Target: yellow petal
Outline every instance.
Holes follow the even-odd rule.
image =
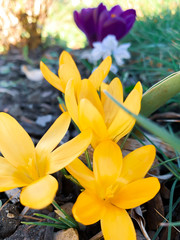
[[[156,150],[154,146],[152,145],[148,145],[137,149],[128,154],[123,160],[123,165],[120,177],[121,178],[125,179],[125,182],[128,183],[143,178],[146,174],[150,168],[155,158],[156,152]]]
[[[67,142],[56,149],[51,153],[50,164],[50,169],[48,173],[53,173],[65,167],[69,164],[75,159],[83,153],[89,145],[91,141],[92,137],[92,133],[90,129],[86,129],[88,130],[84,131],[77,136],[73,139]]]
[[[74,68],[78,68],[77,67],[72,57],[67,51],[63,51],[60,56],[59,59],[59,66],[63,65],[61,64],[66,64],[70,65]],[[78,69],[77,70],[78,72]]]
[[[107,137],[107,129],[102,116],[100,113],[89,100],[85,99],[81,99],[79,106],[79,126],[81,130],[88,129],[86,128],[91,128],[95,137],[101,140]]]
[[[79,159],[77,157],[75,160],[70,163],[70,164],[66,166],[66,170],[76,179],[78,180],[78,181],[84,188],[90,190],[88,189],[94,190],[95,188],[95,180],[93,172]]]
[[[117,141],[128,133],[133,127],[135,123],[135,121],[133,117],[132,117],[122,109],[119,109],[118,113],[117,114],[108,129],[109,135],[111,139],[117,139],[114,141],[118,142]],[[129,110],[135,114],[138,114],[140,110],[141,104],[141,96],[139,92],[135,89],[131,91],[131,92],[126,99],[124,103],[124,106]]]
[[[108,89],[109,85],[103,82],[102,81],[101,88],[101,100],[103,103],[102,96],[102,92],[104,94],[103,97],[105,95],[103,91]]]
[[[69,80],[66,86],[65,95],[65,103],[68,111],[71,117],[78,127],[79,124],[78,115],[78,105],[75,93],[74,82],[73,80]]]
[[[105,122],[107,127],[109,127],[109,126],[113,120],[117,113],[119,109],[119,108],[108,96],[103,93],[102,96],[103,97],[102,99],[105,116]],[[118,78],[114,78],[109,85],[107,89],[108,92],[118,101],[122,103],[123,101],[123,88],[121,83],[119,79]]]
[[[40,140],[37,145],[36,148],[37,152],[50,152],[57,146],[64,136],[68,129],[70,122],[71,119],[69,114],[66,112],[60,115],[44,135]]]
[[[110,68],[112,63],[112,59],[109,55],[108,57],[106,57],[98,67],[98,68],[94,70],[94,72],[90,75],[89,79],[97,90],[99,89],[101,84],[103,81],[107,76],[110,70]]]
[[[0,113],[0,150],[3,155],[12,165],[16,167],[21,166],[25,166],[29,165],[30,162],[32,165],[35,160],[35,150],[34,145],[31,139],[27,133],[13,117],[6,113]]]
[[[68,52],[64,51],[63,51],[60,56],[59,61],[59,70],[58,72],[59,76],[63,83],[64,89],[64,91],[67,84],[68,80],[73,79],[75,84],[75,86],[80,84],[81,78],[79,71],[72,57]]]
[[[120,209],[114,206],[110,206],[112,207],[109,207],[107,212],[106,212],[101,220],[101,226],[104,237],[105,240],[136,240],[136,235],[134,227],[131,219],[126,211],[122,209]]]
[[[72,67],[70,66],[72,65],[64,64],[62,65],[61,65],[58,71],[58,74],[62,84],[64,91],[65,93],[65,90],[67,83],[69,80],[73,80],[76,87],[77,86],[79,85],[81,80],[81,75],[80,77],[79,71],[78,71]]]
[[[64,92],[64,90],[61,84],[61,82],[58,76],[56,76],[53,72],[52,73],[49,69],[41,60],[40,64],[40,68],[42,73],[44,77],[51,85],[57,89],[62,92]]]
[[[42,176],[46,175],[49,170],[49,168],[50,162],[49,164],[50,158],[50,154],[52,150],[56,147],[64,136],[69,126],[71,118],[67,112],[66,112],[62,114],[61,114],[52,125],[40,140],[36,147],[36,157],[38,173],[39,177],[44,177]]]
[[[112,185],[114,184],[120,173],[122,166],[122,154],[120,148],[117,144],[112,141],[108,140],[110,141],[104,141],[102,142],[95,148],[93,158],[93,167],[94,175],[99,187],[99,192],[101,196],[107,195],[106,194],[107,188]]]
[[[102,69],[98,68],[96,69],[92,72],[92,73],[89,78],[89,81],[92,83],[96,90],[99,90],[101,84],[104,79],[104,73]]]
[[[107,57],[106,57],[98,67],[99,68],[103,70],[104,74],[104,80],[108,74],[109,73],[112,62],[112,58],[109,56]]]
[[[78,196],[77,200],[74,205],[72,210],[74,218],[79,222],[85,225],[88,225],[93,224],[100,220],[104,214],[105,210],[104,201],[100,199],[95,195],[92,194],[86,190],[83,192]]]
[[[50,175],[48,175],[44,177],[39,179],[28,186],[23,188],[21,193],[20,196],[20,202],[25,206],[35,209],[40,209],[44,208],[50,204],[53,200],[57,191],[58,187],[58,183],[56,179],[52,176]]]
[[[143,90],[142,86],[140,82],[137,82],[137,83],[134,88],[135,89],[140,93],[142,99]]]
[[[124,106],[134,113],[134,114],[138,114],[140,110],[141,105],[142,91],[140,90],[138,90],[135,88],[142,89],[141,85],[139,84],[141,83],[137,83],[135,87],[130,93],[127,97],[125,101],[124,102]]]
[[[79,101],[84,98],[89,100],[96,108],[101,114],[103,116],[104,116],[104,112],[103,107],[101,103],[101,101],[98,94],[96,90],[92,84],[88,79],[83,79],[82,82],[80,92],[78,97],[79,99]]]
[[[153,177],[148,177],[150,178],[141,179],[131,183],[124,185],[115,195],[113,199],[111,199],[111,202],[115,205],[120,208],[127,209],[134,208],[152,199],[158,192],[160,188],[160,184],[157,178]]]
[[[25,175],[24,175],[22,171],[19,171],[6,160],[5,158],[1,157],[0,158],[0,192],[1,192],[15,188],[25,186],[31,182],[31,180]]]

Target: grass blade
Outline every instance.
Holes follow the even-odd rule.
[[[43,226],[47,226],[54,227],[60,229],[66,229],[69,227],[64,225],[65,224],[59,224],[44,222],[20,222],[26,225],[34,225]]]
[[[50,220],[57,222],[61,224],[63,223],[58,219],[54,218],[44,214],[34,213],[33,215],[37,216]]]

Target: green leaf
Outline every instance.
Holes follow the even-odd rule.
[[[34,225],[43,226],[47,226],[54,227],[60,229],[67,229],[68,227],[69,226],[64,226],[64,224],[49,223],[47,222],[22,222],[24,221],[20,222],[26,225]]]
[[[104,91],[107,96],[120,107],[126,112],[136,119],[137,123],[150,132],[156,136],[160,138],[165,142],[172,146],[172,147],[178,151],[180,151],[180,139],[175,136],[171,134],[166,130],[162,127],[161,127],[145,117],[139,114],[140,115],[135,115],[135,114],[131,112],[120,103],[111,95],[106,91]]]
[[[65,224],[70,227],[77,228],[78,228],[78,224],[73,217],[72,217],[65,212],[55,201],[56,200],[53,200],[52,205],[58,210],[57,213],[60,217],[59,216],[59,220]]]
[[[50,220],[60,223],[63,223],[58,219],[54,218],[44,214],[34,213],[33,215],[37,216]]]
[[[173,205],[173,200],[175,188],[177,183],[178,179],[176,179],[173,184],[171,190],[170,194],[169,207],[169,222],[172,222],[172,215],[173,209],[172,211]],[[168,238],[166,239],[170,240],[171,238],[171,226],[169,226],[168,229]]]
[[[154,235],[152,240],[156,240],[163,227],[162,224],[157,230],[155,234]],[[178,205],[180,201],[180,196],[176,201],[173,206],[172,211],[174,211]],[[166,219],[168,220],[169,216],[169,213],[168,213],[165,218]],[[167,220],[163,220],[162,223],[165,223],[166,221]],[[173,223],[168,223],[170,227],[170,225]]]
[[[143,94],[141,110],[141,114],[147,117],[150,115],[160,107],[164,105],[167,101],[180,92],[180,71],[175,73],[174,73],[162,80],[157,83],[150,88]]]

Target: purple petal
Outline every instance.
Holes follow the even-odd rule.
[[[130,15],[134,15],[136,18],[136,11],[133,9],[129,9],[127,10],[122,12],[120,16],[124,18],[125,18]]]
[[[104,37],[103,36],[102,34],[104,25],[106,21],[110,18],[109,12],[107,10],[106,8],[103,12],[102,11],[99,17],[99,20],[97,26],[97,39],[98,41],[102,41]]]
[[[96,8],[94,8],[93,15],[94,20],[95,24],[97,24],[101,15],[102,12],[107,11],[106,6],[102,5],[104,4],[103,3],[99,4],[100,5]]]
[[[118,5],[115,6],[109,11],[110,15],[114,14],[114,15],[118,16],[123,12],[122,8]]]
[[[121,39],[126,33],[126,22],[121,18],[109,18],[105,23],[102,28],[101,39],[102,37],[101,41],[108,35],[110,34],[115,35],[117,40]]]
[[[83,29],[82,22],[80,19],[80,16],[78,12],[76,11],[74,11],[73,14],[74,20],[76,24],[78,27],[79,28],[82,30]]]
[[[126,33],[128,33],[133,26],[134,23],[136,19],[136,11],[134,9],[130,9],[125,11],[121,14],[121,16],[126,22]]]
[[[82,9],[80,13],[79,14],[76,10],[74,13],[74,19],[77,25],[85,34],[91,46],[92,44],[92,42],[96,41],[96,32],[95,25],[93,17],[93,13],[94,9],[93,8],[90,8],[86,9]]]

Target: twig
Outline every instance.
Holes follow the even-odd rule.
[[[154,209],[167,223],[168,221],[158,210]],[[178,230],[175,226],[172,226],[173,228],[179,232],[180,232],[179,228]],[[163,226],[162,223],[159,225]]]
[[[8,202],[16,196],[21,190],[18,191],[13,195],[1,206],[0,211],[6,206]]]
[[[99,240],[103,238],[103,236],[102,231],[98,233],[88,240]]]

